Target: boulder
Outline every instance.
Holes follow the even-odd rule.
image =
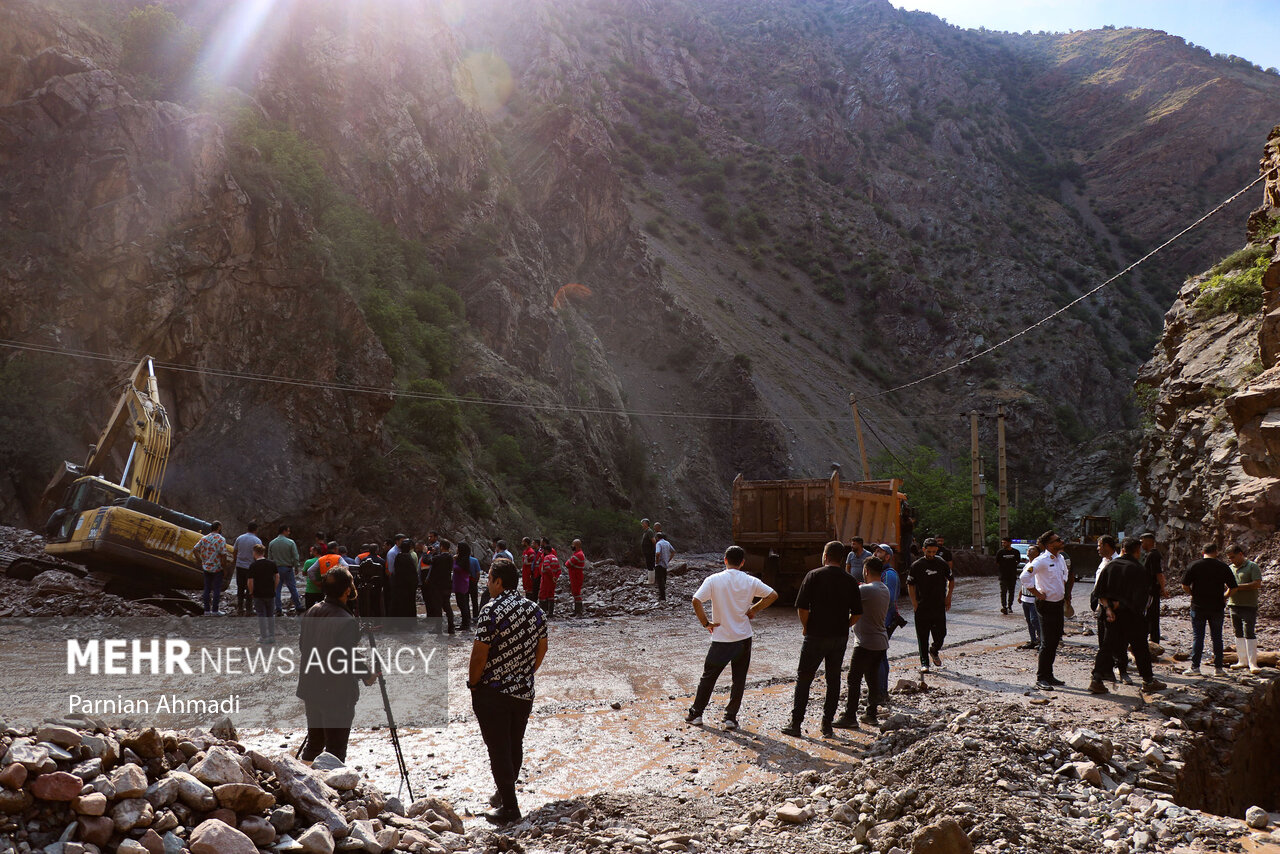
[[[276,828],[263,816],[248,816],[240,823],[239,830],[258,846],[263,847],[269,846],[275,843],[278,835]]]
[[[140,765],[130,764],[122,764],[111,773],[110,779],[117,798],[139,798],[147,791],[148,786],[146,773]]]
[[[337,793],[306,765],[288,754],[282,754],[273,760],[272,768],[286,799],[304,819],[311,823],[322,822],[331,832],[344,833],[347,826],[346,820],[329,802],[337,799]]]
[[[244,783],[230,783],[214,787],[213,791],[219,805],[239,813],[259,813],[267,810],[275,806],[275,797],[258,786]]]
[[[163,838],[154,826],[148,829],[138,841],[149,854],[165,854],[165,846]]]
[[[960,826],[954,819],[946,818],[937,823],[919,829],[912,835],[911,854],[973,854],[973,845]]]
[[[191,774],[206,785],[213,786],[231,783],[256,783],[252,777],[241,764],[238,753],[223,747],[214,747],[207,752],[204,758],[191,768]]]
[[[148,786],[142,796],[157,809],[171,805],[179,798],[179,781],[171,775],[167,775]]]
[[[83,737],[75,730],[69,727],[53,725],[44,725],[37,730],[36,737],[37,742],[49,742],[65,748],[72,748],[80,745]]]
[[[93,816],[100,816],[105,814],[108,800],[104,794],[97,792],[93,792],[76,798],[72,802],[72,808],[77,814]]]
[[[1066,741],[1073,749],[1099,764],[1106,764],[1114,756],[1114,746],[1110,739],[1094,731],[1086,729],[1079,729],[1068,734]]]
[[[207,811],[213,809],[217,803],[213,790],[189,773],[180,771],[173,771],[166,777],[177,781],[177,790],[178,798],[181,802],[194,809],[201,811]]]
[[[312,761],[311,766],[314,770],[321,771],[331,771],[347,767],[343,761],[327,751],[323,751]]]
[[[296,814],[294,808],[288,804],[274,808],[269,816],[269,820],[274,827],[281,833],[288,833],[294,830],[296,822]]]
[[[258,854],[257,847],[251,839],[236,828],[214,819],[204,821],[192,831],[189,843],[190,854]]]
[[[125,833],[139,827],[148,827],[154,819],[154,810],[146,800],[139,798],[131,798],[120,801],[113,806],[110,814],[114,827],[118,832]]]
[[[163,757],[164,751],[163,738],[155,728],[147,728],[138,734],[124,738],[122,742],[123,747],[131,749],[140,757],[144,759],[151,759]]]
[[[27,779],[28,773],[27,768],[19,762],[10,763],[0,771],[0,786],[14,790],[21,789]]]
[[[297,843],[301,846],[301,850],[310,854],[333,854],[335,846],[333,836],[326,824],[318,823],[313,825],[296,838]]]
[[[39,771],[50,758],[47,748],[35,744],[30,739],[20,738],[13,741],[0,764],[6,766],[16,763],[20,763],[29,771]]]
[[[78,838],[81,842],[105,848],[112,835],[114,827],[111,818],[104,816],[80,816],[77,820],[79,826],[78,833]]]
[[[383,847],[378,840],[377,834],[369,820],[359,820],[352,823],[349,829],[348,835],[344,841],[344,847],[348,850],[361,850],[373,854],[381,854]],[[346,840],[352,840],[351,844]]]
[[[15,790],[7,789],[0,789],[0,814],[13,814],[23,812],[32,805],[34,799],[29,792],[24,789]]]
[[[71,772],[83,780],[88,781],[97,778],[103,771],[103,764],[101,758],[92,758],[76,764],[72,769]]]
[[[70,773],[60,771],[49,774],[43,774],[35,778],[30,785],[30,791],[36,798],[44,801],[69,802],[78,797],[84,785],[84,780]]]
[[[360,773],[354,769],[344,767],[327,772],[324,776],[325,783],[337,791],[352,791],[359,785],[361,778]]]
[[[1245,819],[1246,823],[1250,828],[1257,829],[1265,829],[1269,823],[1269,815],[1267,810],[1255,805],[1249,807],[1246,812]]]
[[[783,804],[776,809],[776,816],[779,821],[792,824],[800,824],[806,822],[812,817],[807,808],[801,807],[794,804]]]
[[[447,821],[452,832],[460,834],[464,832],[461,819],[448,801],[433,797],[424,797],[416,800],[412,803],[406,813],[407,818],[416,818],[429,810]]]

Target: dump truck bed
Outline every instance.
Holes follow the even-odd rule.
[[[733,483],[733,540],[748,551],[748,568],[785,594],[793,593],[806,571],[820,565],[824,543],[836,540],[846,543],[856,534],[869,543],[887,542],[896,546],[899,541],[902,494],[899,480],[841,482],[837,471],[828,478],[746,481],[740,474]]]

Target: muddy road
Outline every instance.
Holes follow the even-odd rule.
[[[778,731],[788,721],[801,636],[794,609],[777,605],[758,616],[750,675],[737,732],[723,732],[718,725],[729,688],[727,669],[705,715],[706,726],[697,729],[682,722],[699,678],[708,640],[689,607],[689,595],[707,567],[676,583],[667,603],[637,615],[582,619],[558,618],[550,623],[549,652],[537,678],[537,698],[528,730],[520,802],[526,812],[548,802],[604,792],[665,795],[689,800],[707,792],[732,791],[736,784],[765,784],[801,770],[837,771],[851,768],[879,731],[840,732],[831,740],[817,734],[823,684],[821,673],[814,684],[803,738],[792,740]],[[1084,691],[1097,642],[1092,635],[1082,633],[1093,617],[1070,620],[1057,670],[1070,686],[1052,694],[1034,692],[1035,652],[1016,648],[1028,639],[1023,615],[1000,615],[996,580],[965,578],[958,582],[943,655],[944,666],[927,676],[928,695],[894,695],[894,710],[925,714],[940,702],[958,706],[997,694],[1006,700],[1078,710],[1081,718],[1122,713],[1144,705],[1134,687],[1098,699]],[[482,811],[492,788],[485,749],[470,709],[465,677],[470,638],[457,633],[449,641],[449,724],[446,728],[401,730],[415,792],[447,796],[462,810]],[[386,730],[353,732],[349,761],[360,766],[392,794],[400,788],[394,757]],[[918,661],[912,624],[890,641],[891,686],[901,677],[916,677]],[[270,747],[297,746],[301,733],[241,732],[244,741]],[[1173,686],[1187,682],[1166,665],[1158,675]],[[1182,617],[1166,617],[1170,635],[1185,634]],[[1077,585],[1074,601],[1087,603],[1088,583]],[[911,620],[909,602],[903,599],[904,615]]]

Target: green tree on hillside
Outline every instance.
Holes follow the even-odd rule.
[[[921,444],[896,457],[883,453],[872,460],[872,476],[879,478],[899,478],[903,480],[902,490],[918,513],[917,540],[932,534],[942,534],[953,545],[968,545],[972,538],[971,478],[966,465],[963,473],[949,471],[942,463],[937,450]],[[1022,501],[1017,509],[1010,507],[1010,534],[1016,538],[1033,538],[1055,525],[1053,510],[1040,498],[1029,498]],[[989,548],[997,544],[999,533],[998,493],[994,483],[989,483],[986,498],[986,522],[985,539]]]
[[[173,12],[159,5],[154,4],[131,10],[123,28],[122,40],[121,67],[137,76],[142,86],[142,97],[176,99],[187,85],[199,56],[200,40],[195,30],[181,21]]]

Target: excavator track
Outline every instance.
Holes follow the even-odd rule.
[[[43,558],[27,556],[16,552],[0,550],[0,573],[7,577],[28,581],[33,579],[42,572],[49,570],[61,570],[80,577],[84,577],[88,574],[85,568],[80,566]]]

